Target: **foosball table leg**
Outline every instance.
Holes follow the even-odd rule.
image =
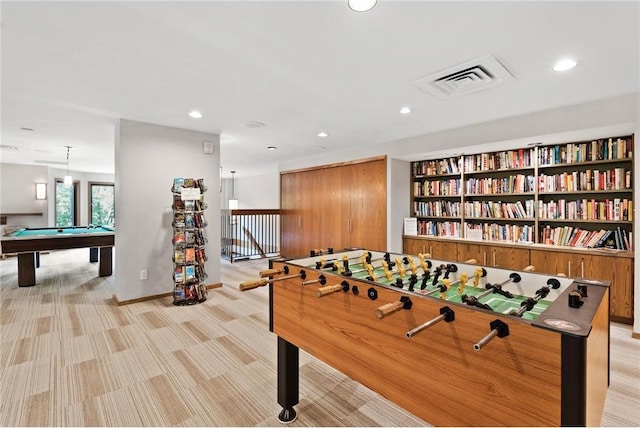
[[[277,392],[278,398],[278,403],[284,408],[277,417],[281,423],[290,423],[296,420],[297,414],[293,406],[299,403],[299,348],[278,336],[277,374],[278,380]]]

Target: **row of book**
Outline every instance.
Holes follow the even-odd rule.
[[[196,247],[176,247],[174,250],[173,260],[176,265],[183,264],[197,264],[202,265],[207,261],[207,257],[203,247],[194,248]]]
[[[414,211],[416,216],[421,217],[428,217],[432,216],[443,217],[460,217],[460,202],[454,202],[441,200],[439,201],[432,201],[428,202],[418,201],[414,201]]]
[[[525,200],[523,205],[522,200],[514,203],[505,203],[498,201],[468,201],[464,203],[464,216],[471,218],[494,218],[517,219],[534,219],[535,211],[535,200]]]
[[[174,211],[174,220],[171,225],[175,228],[205,228],[208,224],[205,219],[204,213],[200,212],[189,212],[187,213],[179,211]]]
[[[535,191],[535,179],[533,175],[516,174],[508,177],[497,178],[487,177],[479,179],[468,179],[465,183],[465,194],[471,195],[474,194],[507,194],[533,192]]]
[[[178,304],[182,304],[190,302],[196,302],[205,300],[208,294],[206,286],[203,284],[193,283],[195,284],[183,285],[177,285],[174,289],[174,303]]]
[[[490,153],[484,153],[464,156],[464,172],[479,172],[501,170],[516,168],[527,168],[533,166],[534,154],[534,149],[523,149],[512,150]]]
[[[208,241],[205,229],[184,230],[180,228],[174,228],[174,234],[173,243],[175,247],[196,246],[201,246],[205,245]]]
[[[539,200],[538,213],[538,218],[543,219],[588,220],[597,221],[633,221],[633,201],[629,199],[614,198],[601,201],[582,199],[572,201],[568,201],[564,199],[546,202]]]
[[[442,222],[434,221],[426,221],[418,220],[417,225],[417,231],[419,235],[434,236],[460,237],[460,222],[452,222],[446,221]]]
[[[533,243],[535,236],[535,228],[531,225],[510,225],[491,223],[465,223],[465,237],[472,237],[477,236],[483,240],[490,241],[502,241],[518,243]]]
[[[460,174],[460,157],[452,157],[454,158],[449,158],[437,160],[429,160],[414,162],[412,164],[412,175],[416,177],[421,176],[426,176],[450,174]]]
[[[566,226],[553,228],[548,226],[541,231],[541,243],[553,245],[586,248],[603,248],[616,249],[628,251],[633,251],[633,236],[631,231],[627,232],[618,227],[610,229],[602,229],[598,231],[590,231],[582,229],[578,227]]]
[[[590,142],[578,143],[572,143],[565,145],[560,145],[541,147],[538,148],[538,165],[549,165],[579,163],[607,160],[629,159],[633,157],[633,144],[631,138],[610,138],[606,139],[594,140]]]
[[[449,180],[432,181],[418,182],[414,182],[414,196],[456,196],[460,194],[461,187],[460,186],[460,179],[453,179]]]
[[[179,193],[182,188],[198,188],[201,192],[205,192],[207,189],[204,184],[204,180],[200,178],[201,179],[187,178],[178,177],[173,179],[172,192]]]
[[[207,276],[203,266],[199,265],[186,265],[182,266],[175,266],[174,273],[174,282],[177,284],[187,284],[204,281]]]
[[[207,209],[207,204],[202,201],[202,197],[200,200],[182,200],[180,195],[174,195],[172,209],[175,211],[198,212],[202,211]]]
[[[632,187],[632,175],[631,171],[624,168],[615,168],[607,171],[592,170],[567,172],[561,174],[549,175],[541,174],[538,178],[538,189],[542,192],[575,191],[596,191],[619,190],[630,190]]]

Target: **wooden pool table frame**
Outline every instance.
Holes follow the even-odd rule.
[[[112,276],[112,251],[115,241],[115,232],[100,232],[100,233],[47,235],[18,237],[3,237],[1,241],[3,253],[17,253],[18,263],[18,286],[23,287],[32,286],[36,284],[35,272],[37,255],[39,251],[84,248],[91,248],[90,261],[99,261],[99,276]],[[58,229],[56,228],[38,228],[43,229]],[[95,257],[98,251],[100,257]]]

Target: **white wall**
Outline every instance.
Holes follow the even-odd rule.
[[[203,178],[208,189],[203,198],[208,205],[205,215],[208,222],[207,233],[208,237],[206,270],[208,275],[207,284],[220,283],[220,200],[219,196],[220,176],[220,147],[218,135],[197,132],[120,119],[116,132],[115,156],[116,200],[116,222],[115,283],[116,297],[119,302],[161,294],[173,291],[172,236],[172,197],[171,188],[174,177]],[[214,154],[203,154],[203,141],[214,142]],[[148,280],[139,280],[141,269],[148,269]]]
[[[404,226],[404,218],[410,216],[410,162],[393,159],[387,159],[387,174],[388,178],[387,187],[387,197],[388,201],[387,214],[387,247],[388,251],[402,253],[402,238]]]
[[[266,174],[244,177],[235,177],[233,186],[236,199],[238,199],[238,209],[278,209],[280,204],[280,176],[278,171],[271,174]],[[221,196],[221,209],[228,209],[228,200],[232,194],[232,182],[231,178],[225,178],[223,181]]]
[[[52,185],[48,183],[48,168],[44,166],[37,166],[10,164],[0,164],[0,213],[42,213],[42,216],[7,216],[7,226],[44,227],[48,226],[49,213],[47,204],[53,201]],[[47,200],[35,200],[35,184],[39,182],[47,183]]]

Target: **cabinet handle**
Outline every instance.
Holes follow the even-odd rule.
[[[568,277],[571,278],[571,261],[568,261]]]
[[[483,266],[487,266],[487,260],[485,259],[487,259],[486,255],[487,257],[486,250],[483,254]]]
[[[298,227],[301,228],[302,226],[302,218],[303,217],[299,216],[298,221]]]
[[[432,247],[430,244],[430,249],[429,254],[431,254],[433,258],[433,255]]]
[[[496,267],[496,256],[495,252],[492,254],[493,258],[493,267]]]
[[[584,260],[582,260],[581,263],[581,277],[584,278]]]

